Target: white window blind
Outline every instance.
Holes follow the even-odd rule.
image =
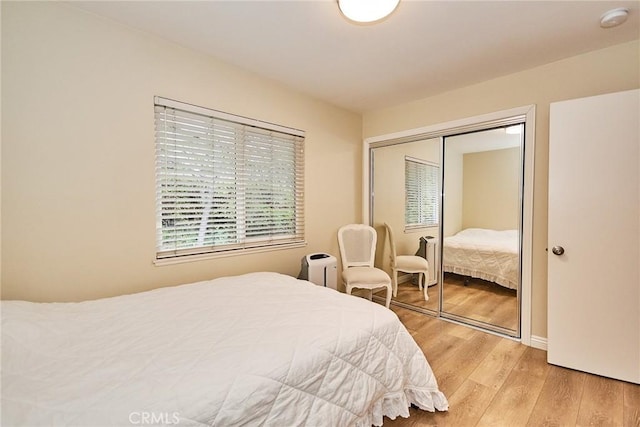
[[[405,229],[438,226],[439,209],[438,204],[438,186],[439,166],[435,164],[419,159],[408,157],[405,157]]]
[[[304,242],[304,132],[289,128],[156,97],[155,102],[157,259],[300,244]]]

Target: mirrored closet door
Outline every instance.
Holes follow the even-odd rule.
[[[374,189],[372,197],[372,223],[380,236],[376,258],[383,268],[391,274],[391,248],[387,226],[391,229],[397,255],[414,255],[428,257],[432,264],[436,263],[434,256],[438,254],[433,245],[439,235],[441,155],[441,138],[432,138],[378,147],[372,150],[371,159],[371,175]],[[419,289],[418,274],[398,274],[397,292],[393,299],[396,304],[417,308],[436,314],[439,308],[439,293],[437,269],[431,269],[423,280],[423,286],[427,286],[426,294],[429,299],[425,300],[425,289]]]
[[[369,221],[379,233],[376,263],[392,275],[391,236],[398,255],[411,255],[426,258],[430,264],[426,280],[420,281],[415,273],[398,272],[397,293],[392,300],[392,304],[514,337],[521,337],[523,313],[529,331],[530,294],[531,190],[525,195],[524,187],[532,184],[533,143],[525,145],[527,138],[532,138],[532,131],[527,132],[527,121],[533,124],[533,113],[523,107],[520,114],[496,113],[491,120],[482,119],[472,123],[435,126],[367,140],[368,152]]]
[[[513,336],[517,335],[519,319],[520,258],[523,165],[522,156],[522,136],[524,128],[521,123],[508,126],[443,137],[444,178],[443,183],[442,246],[442,299],[441,314],[446,317],[497,330]]]

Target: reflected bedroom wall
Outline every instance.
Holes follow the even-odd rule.
[[[520,148],[510,148],[474,153],[467,153],[463,155],[464,170],[463,181],[463,195],[462,228],[482,228],[499,230],[518,229],[519,225],[520,206],[519,205],[520,183],[518,179],[521,173]]]

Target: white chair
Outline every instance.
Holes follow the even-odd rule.
[[[428,261],[424,258],[414,255],[397,255],[392,228],[387,223],[383,223],[387,231],[387,235],[390,246],[391,267],[393,278],[393,296],[397,298],[398,282],[398,272],[413,273],[418,273],[418,284],[419,290],[423,290],[422,278],[424,274],[424,281],[425,279],[424,290],[424,297],[425,301],[429,300],[428,292],[428,287],[426,283],[428,277],[429,267]]]
[[[386,272],[374,266],[377,237],[375,229],[367,225],[359,224],[352,224],[341,227],[338,231],[338,240],[343,269],[342,278],[347,294],[351,294],[353,288],[370,289],[369,299],[372,299],[373,290],[386,287],[386,301],[385,306],[389,308],[392,292],[391,279]]]

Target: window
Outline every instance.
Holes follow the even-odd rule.
[[[161,259],[213,253],[254,250],[304,244],[304,200],[303,196],[304,170],[304,132],[297,130],[166,99],[155,97],[156,182],[156,227],[157,239],[156,258]]]
[[[438,201],[438,181],[439,169],[438,165],[419,159],[406,156],[405,159],[405,229],[418,228],[437,226],[439,214]]]

